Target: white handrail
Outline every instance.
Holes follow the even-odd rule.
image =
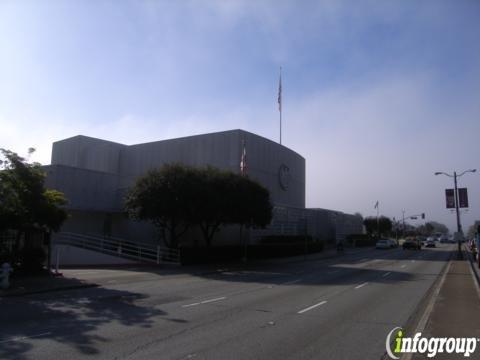
[[[141,261],[157,263],[158,264],[162,262],[179,263],[179,251],[176,249],[172,249],[158,245],[142,243],[137,243],[123,239],[80,234],[68,232],[60,232],[54,238],[54,242],[58,244],[64,244],[76,246],[120,257],[133,259]]]

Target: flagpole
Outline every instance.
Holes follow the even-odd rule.
[[[282,72],[282,68],[280,65],[279,87],[278,94],[279,116],[280,124],[280,144],[282,144],[282,83],[281,78]]]

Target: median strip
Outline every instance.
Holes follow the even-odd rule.
[[[298,314],[302,314],[319,306],[323,305],[327,303],[327,301],[323,301],[321,302],[316,304],[299,311],[298,310]]]

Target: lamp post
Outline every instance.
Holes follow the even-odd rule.
[[[459,206],[458,193],[457,182],[457,178],[462,176],[466,173],[470,172],[472,173],[476,172],[476,169],[470,169],[464,171],[458,175],[456,171],[454,171],[453,175],[443,172],[435,172],[435,175],[445,175],[449,177],[453,177],[454,179],[454,192],[455,208],[456,212],[457,230],[458,233],[462,234],[462,228],[460,220]],[[461,257],[461,247],[460,236],[457,237],[458,247],[458,256]]]

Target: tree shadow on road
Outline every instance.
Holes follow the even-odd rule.
[[[187,320],[169,318],[166,312],[157,308],[154,304],[141,303],[145,296],[137,293],[101,288],[53,292],[29,296],[0,298],[1,311],[0,316],[0,359],[17,359],[21,360],[33,357],[28,352],[34,348],[33,341],[41,339],[72,347],[81,355],[88,355],[99,354],[99,344],[111,341],[106,337],[102,336],[102,327],[107,325],[141,328],[150,328],[154,325],[155,317],[161,316],[164,320],[176,323],[183,323]],[[43,342],[40,349],[43,358],[63,357],[56,346],[51,347],[51,354],[48,342]]]

